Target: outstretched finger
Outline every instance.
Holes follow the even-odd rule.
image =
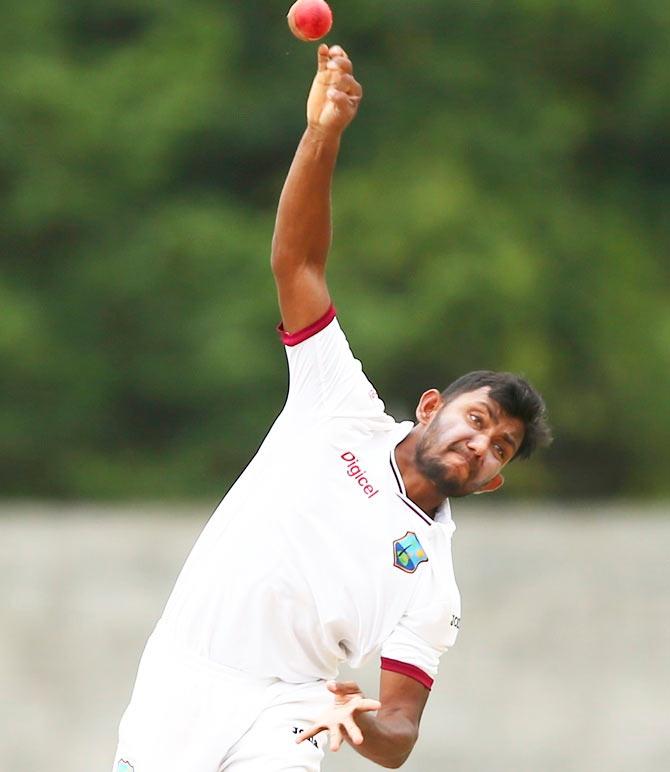
[[[352,743],[356,745],[360,745],[363,741],[363,734],[358,726],[352,718],[346,718],[343,723],[345,729]]]
[[[334,728],[329,731],[330,739],[330,750],[335,752],[338,751],[342,744],[343,740],[342,732],[339,727]]]
[[[325,44],[321,44],[318,49],[317,55],[318,59],[318,71],[322,72],[326,70],[330,59],[328,46]]]
[[[315,736],[329,727],[323,724],[314,724],[310,729],[300,733],[295,740],[296,744],[298,744]]]
[[[377,700],[366,698],[362,699],[355,705],[354,710],[363,712],[370,711],[376,711],[381,709],[381,702]]]
[[[349,58],[346,52],[340,45],[336,44],[329,48],[329,53],[331,57],[344,57]]]

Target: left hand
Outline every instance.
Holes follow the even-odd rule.
[[[360,745],[364,739],[361,731],[354,719],[356,713],[379,710],[382,704],[377,700],[365,698],[358,685],[354,682],[338,682],[330,681],[325,685],[335,696],[333,706],[324,712],[316,721],[310,730],[303,733],[296,739],[297,744],[306,740],[327,729],[330,739],[330,747],[331,751],[338,751],[345,738],[355,745]]]

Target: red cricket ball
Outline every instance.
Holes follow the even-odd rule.
[[[288,23],[293,35],[304,41],[317,41],[330,31],[333,21],[333,15],[328,3],[323,0],[297,0],[290,9],[288,15]]]

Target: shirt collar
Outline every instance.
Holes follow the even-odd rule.
[[[445,499],[438,509],[433,519],[414,503],[407,495],[403,479],[396,460],[395,451],[397,445],[405,439],[414,427],[414,424],[410,421],[405,421],[397,424],[397,430],[393,433],[393,437],[390,452],[390,462],[392,470],[398,486],[398,495],[412,505],[429,521],[440,525],[447,528],[453,532],[456,528],[452,518],[449,498]]]

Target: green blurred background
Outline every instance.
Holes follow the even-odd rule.
[[[509,497],[664,497],[670,493],[666,464],[670,419],[670,216],[670,7],[667,0],[497,0],[334,0],[335,26],[328,40],[346,46],[366,93],[360,114],[346,135],[334,190],[335,238],[330,271],[331,290],[354,350],[395,416],[410,417],[419,393],[477,367],[521,371],[545,393],[557,439],[552,449],[531,462],[510,467]],[[285,24],[286,3],[272,0],[109,0],[31,0],[23,3],[2,2],[0,106],[0,488],[4,496],[79,499],[218,497],[244,466],[283,403],[286,387],[285,357],[273,331],[278,316],[268,258],[276,200],[304,123],[304,104],[317,48],[292,39]]]
[[[668,454],[670,429],[670,5],[667,0],[331,0],[336,22],[328,41],[346,46],[366,93],[359,116],[345,137],[334,190],[335,237],[330,272],[332,294],[356,354],[396,418],[411,417],[419,393],[477,367],[521,371],[544,392],[557,439],[551,449],[508,469],[509,485],[499,494],[459,502],[454,557],[465,606],[459,644],[445,657],[408,771],[515,772],[658,772],[669,768],[670,536]],[[317,47],[293,39],[284,20],[291,0],[23,0],[0,0],[0,540],[0,679],[8,696],[0,732],[0,767],[31,772],[51,768],[55,750],[75,772],[109,769],[140,652],[204,518],[252,455],[285,400],[286,358],[273,330],[278,315],[268,258],[277,198],[300,136]],[[349,751],[325,762],[332,771],[372,768]],[[355,676],[374,696],[379,667],[376,660]]]

